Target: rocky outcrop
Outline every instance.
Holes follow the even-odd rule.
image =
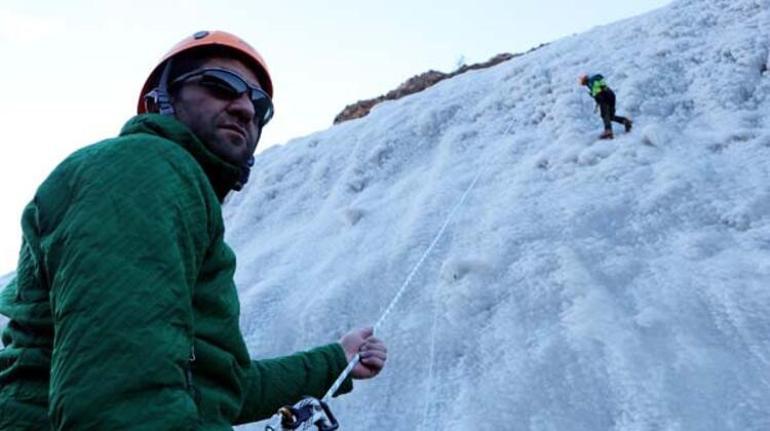
[[[518,56],[523,55],[544,46],[545,43],[524,53],[513,54],[509,53],[502,53],[495,56],[485,62],[468,65],[463,65],[453,72],[449,73],[444,73],[439,71],[431,70],[411,78],[403,83],[394,90],[373,99],[362,100],[347,106],[334,119],[334,124],[366,116],[375,105],[387,100],[396,100],[408,95],[419,92],[441,81],[466,72],[470,70],[488,68]]]

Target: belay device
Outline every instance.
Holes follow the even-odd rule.
[[[308,396],[293,406],[282,406],[266,426],[265,431],[304,430],[331,431],[339,429],[339,425],[326,402]]]

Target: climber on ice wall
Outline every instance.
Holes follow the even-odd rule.
[[[595,100],[600,111],[604,126],[604,132],[598,137],[601,139],[612,139],[614,138],[611,122],[613,121],[624,125],[626,132],[630,132],[633,124],[631,120],[625,117],[617,116],[615,112],[616,98],[615,94],[606,83],[603,76],[600,74],[589,75],[584,73],[579,76],[579,81],[580,85],[587,86],[590,94]]]

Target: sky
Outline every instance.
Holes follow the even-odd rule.
[[[141,84],[162,54],[180,39],[200,29],[222,29],[238,34],[259,49],[268,63],[274,80],[276,115],[264,133],[259,150],[329,127],[335,115],[350,103],[385,93],[413,75],[432,69],[450,72],[462,61],[469,63],[484,61],[501,52],[516,52],[663,6],[670,0],[583,0],[577,9],[572,0],[548,0],[513,3],[501,0],[417,2],[403,0],[372,2],[341,0],[330,3],[305,0],[285,2],[221,1],[165,1],[103,2],[78,0],[65,2],[5,0],[0,6],[0,53],[5,65],[0,71],[0,80],[6,83],[0,105],[0,122],[4,142],[0,149],[0,198],[5,203],[0,218],[0,274],[14,269],[20,241],[19,215],[39,184],[60,161],[77,148],[115,135],[133,113]]]

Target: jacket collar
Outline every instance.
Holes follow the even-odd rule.
[[[172,117],[155,114],[141,114],[130,119],[121,130],[120,136],[142,133],[152,134],[169,140],[179,145],[189,152],[203,169],[221,203],[230,190],[240,190],[248,177],[248,166],[239,167],[223,160],[209,150],[186,125]]]

